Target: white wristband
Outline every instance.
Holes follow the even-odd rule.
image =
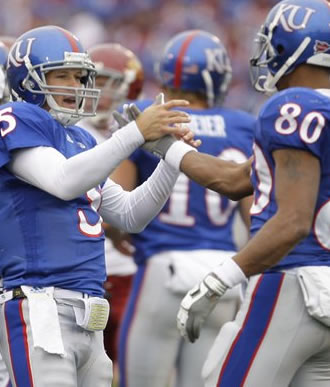
[[[168,150],[166,153],[165,158],[165,162],[167,163],[177,170],[180,170],[180,166],[182,159],[186,153],[190,152],[191,151],[197,151],[195,148],[187,144],[182,141],[176,141]]]
[[[224,260],[224,262],[220,265],[216,266],[212,271],[224,284],[230,288],[231,288],[241,283],[247,282],[247,278],[241,269],[236,263],[233,259],[229,258]]]

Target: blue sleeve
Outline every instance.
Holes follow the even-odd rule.
[[[5,147],[9,152],[16,149],[23,148],[41,146],[52,146],[54,137],[53,128],[53,123],[54,121],[47,111],[29,103],[9,103],[0,111],[0,126],[2,139]]]
[[[269,101],[261,111],[257,125],[257,132],[271,153],[275,149],[292,148],[299,149],[311,152],[316,158],[321,158],[323,152],[322,147],[328,142],[329,130],[325,130],[328,125],[330,116],[329,103],[329,98],[324,96],[317,92],[309,89],[299,88],[294,88],[280,93]]]

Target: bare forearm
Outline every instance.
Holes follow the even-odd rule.
[[[184,157],[180,165],[181,171],[187,175],[191,179],[201,185],[226,196],[233,200],[238,200],[253,193],[253,188],[250,181],[250,162],[239,164],[233,162],[225,161],[203,153],[189,152]]]
[[[276,165],[275,177],[276,185],[275,192],[276,204],[278,208],[276,213],[261,229],[240,252],[235,258],[235,260],[247,276],[262,272],[277,263],[286,255],[304,238],[308,235],[312,226],[317,199],[320,176],[320,167],[319,160],[310,153],[298,150],[288,149],[282,149],[274,152],[274,157]]]
[[[264,226],[233,259],[240,267],[247,277],[256,274],[261,273],[278,263],[284,257],[304,238],[308,235],[310,224],[306,224],[300,219],[287,214],[283,216],[276,215],[265,224]]]

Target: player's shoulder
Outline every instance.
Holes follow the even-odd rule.
[[[23,120],[30,119],[35,121],[40,119],[44,120],[45,119],[52,119],[49,113],[44,109],[36,105],[30,103],[22,102],[9,102],[4,105],[2,105],[0,109],[0,113],[3,112],[3,114],[9,113]]]
[[[256,140],[270,150],[289,147],[307,149],[318,157],[321,157],[320,144],[328,140],[328,130],[321,130],[328,125],[330,117],[329,98],[329,94],[321,91],[308,88],[290,88],[277,93],[268,100],[260,110],[259,117],[256,127]]]
[[[280,114],[285,113],[284,109],[296,109],[307,113],[310,111],[318,111],[330,114],[330,104],[329,106],[330,93],[327,94],[326,91],[317,90],[309,88],[297,87],[286,89],[277,93],[266,101],[260,110],[259,119],[268,119],[275,116],[276,118]]]

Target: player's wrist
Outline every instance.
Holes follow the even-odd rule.
[[[148,151],[160,158],[164,159],[170,147],[177,141],[175,137],[171,135],[165,135],[165,136],[159,139],[151,141],[146,141],[142,146],[143,149]]]
[[[112,137],[114,137],[118,138],[120,142],[123,146],[124,147],[128,146],[132,144],[137,147],[141,146],[145,142],[144,138],[135,121],[131,121],[124,126],[119,130],[118,130],[114,133]]]
[[[166,153],[165,158],[165,162],[167,163],[177,170],[180,170],[180,165],[183,158],[188,152],[193,151],[197,151],[195,148],[189,145],[182,141],[177,140],[169,148]]]
[[[130,121],[126,126],[127,130],[129,131],[128,136],[132,136],[132,140],[135,142],[139,142],[140,145],[142,145],[145,141],[144,137],[139,128],[136,122],[137,121]]]
[[[239,266],[233,259],[229,258],[224,260],[223,263],[215,267],[211,272],[217,277],[229,288],[231,288],[239,284],[247,282],[247,278],[242,270]]]

